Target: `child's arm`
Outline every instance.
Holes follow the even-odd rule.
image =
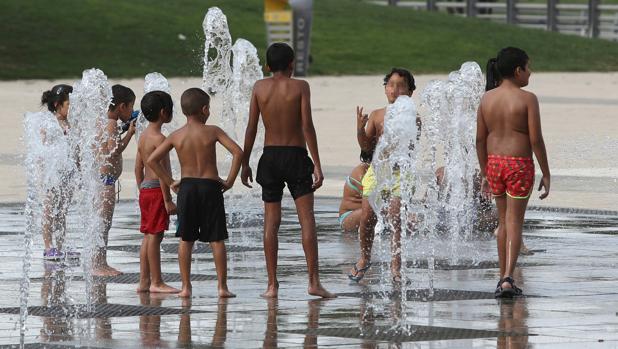
[[[481,190],[481,195],[487,198],[491,197],[490,196],[490,192],[489,185],[486,178],[487,150],[487,139],[488,131],[483,117],[481,105],[480,104],[477,113],[477,123],[476,146],[476,150],[480,168]]]
[[[166,210],[168,214],[175,214],[177,209],[175,204],[173,203],[172,198],[170,191],[170,188],[163,180],[159,179],[161,189],[164,199],[164,203]],[[167,173],[172,174],[170,160],[169,153],[167,153],[161,162]]]
[[[311,114],[310,93],[310,89],[309,85],[306,81],[302,81],[301,106],[301,116],[303,132],[312,159],[314,163],[314,182],[312,186],[314,190],[318,188],[323,184],[324,177],[322,172],[318,149],[317,138]]]
[[[125,150],[129,143],[132,137],[135,133],[136,128],[135,127],[135,121],[131,122],[128,130],[126,134],[117,144],[112,154],[114,156],[116,156],[120,154]]]
[[[238,144],[233,141],[223,130],[217,127],[216,132],[217,137],[217,141],[223,145],[233,156],[232,163],[228,175],[227,179],[222,183],[226,190],[231,188],[235,181],[241,166],[241,162],[243,161],[243,151]]]
[[[366,115],[362,115],[362,107],[359,112],[357,108],[357,139],[360,147],[362,151],[371,152],[375,148],[376,138],[375,140],[376,131],[374,119],[372,116],[374,115],[375,111],[371,113],[367,118]]]
[[[150,167],[164,184],[170,187],[175,191],[174,181],[170,173],[162,166],[161,161],[169,152],[173,147],[173,144],[171,140],[172,135],[169,136],[171,137],[167,137],[152,153],[146,161],[146,165]]]
[[[144,179],[144,164],[138,147],[135,163],[134,171],[136,182],[138,189],[139,189]]]
[[[550,172],[547,157],[545,144],[542,135],[540,117],[539,105],[537,97],[533,94],[529,94],[527,103],[528,107],[528,123],[530,144],[539,164],[543,175],[538,190],[540,191],[543,187],[545,188],[544,192],[540,195],[540,199],[544,199],[549,195],[550,185]]]
[[[257,132],[260,111],[254,87],[251,99],[248,124],[246,129],[244,146],[243,150],[242,167],[241,180],[244,185],[252,189],[250,182],[253,182],[252,173],[249,163]]]

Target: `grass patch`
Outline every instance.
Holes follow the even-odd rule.
[[[201,26],[204,15],[210,6],[219,6],[227,16],[233,39],[242,37],[254,43],[263,59],[266,44],[263,17],[263,0],[130,0],[56,0],[52,2],[39,0],[4,0],[0,18],[0,49],[0,79],[61,78],[77,78],[83,69],[98,67],[111,77],[140,77],[155,70],[167,76],[200,76],[202,71],[203,37]],[[410,9],[376,6],[357,0],[316,0],[314,4],[314,20],[312,38],[312,65],[309,72],[314,75],[365,74],[381,73],[393,66],[409,67],[416,73],[446,72],[457,68],[463,61],[474,60],[482,64],[500,48],[509,45],[522,47],[531,55],[533,69],[540,71],[618,71],[618,43],[583,38],[493,23],[477,19],[460,18],[438,13],[418,12]],[[186,40],[179,40],[178,34],[186,35]]]

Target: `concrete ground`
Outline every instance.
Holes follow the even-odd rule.
[[[514,278],[528,297],[507,301],[494,300],[493,292],[498,275],[494,240],[486,235],[479,235],[468,242],[475,252],[476,260],[437,259],[433,280],[433,298],[428,292],[429,271],[423,259],[411,261],[406,275],[413,281],[405,297],[389,296],[383,299],[380,292],[397,290],[379,268],[386,257],[377,249],[374,253],[374,265],[360,284],[351,283],[346,276],[358,250],[357,236],[340,233],[337,221],[337,199],[321,197],[316,203],[322,283],[330,290],[340,294],[334,300],[319,300],[306,294],[306,268],[300,242],[300,230],[290,198],[284,198],[285,211],[279,239],[279,275],[281,283],[279,299],[270,301],[258,297],[265,290],[266,276],[261,247],[261,210],[252,211],[242,225],[232,222],[228,241],[229,285],[238,298],[223,300],[216,297],[216,280],[212,256],[202,243],[194,254],[193,271],[194,297],[189,301],[173,296],[135,293],[139,267],[139,222],[134,201],[123,201],[118,205],[110,236],[109,261],[125,273],[119,277],[95,279],[93,287],[94,313],[80,313],[80,319],[64,315],[76,309],[68,304],[83,304],[85,297],[81,269],[77,263],[67,266],[43,262],[40,237],[35,236],[29,297],[30,311],[25,339],[28,348],[68,348],[89,346],[100,348],[429,348],[618,348],[618,292],[616,288],[618,257],[615,246],[618,232],[618,212],[532,208],[527,215],[524,239],[535,255],[521,257]],[[0,207],[0,254],[3,258],[0,268],[0,348],[10,348],[19,343],[19,289],[22,263],[24,224],[21,205],[5,204]],[[178,288],[177,240],[167,231],[162,247],[162,267],[167,281]],[[80,228],[70,221],[69,243],[79,248]],[[401,320],[408,327],[406,332],[392,330],[391,326]],[[411,246],[422,246],[416,238],[410,238]]]

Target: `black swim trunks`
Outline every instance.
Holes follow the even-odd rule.
[[[177,236],[181,237],[183,241],[193,241],[198,240],[204,242],[222,241],[228,238],[228,233],[226,225],[226,218],[222,188],[222,184],[216,180],[199,178],[182,178],[179,189],[177,199],[178,222],[179,224]]]
[[[312,175],[314,170],[314,165],[312,161],[309,157],[306,148],[290,146],[265,146],[258,165],[256,180],[262,187],[262,198],[264,202],[281,202],[284,187],[286,183],[291,194],[294,200],[306,194],[314,192]]]

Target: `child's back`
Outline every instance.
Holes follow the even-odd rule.
[[[216,150],[215,146],[218,139],[218,134],[224,131],[217,127],[188,121],[186,125],[171,134],[170,139],[177,153],[181,169],[181,177],[204,178],[218,180],[219,178],[216,163]]]
[[[265,129],[265,146],[272,145],[294,146],[305,147],[306,141],[303,134],[302,115],[302,111],[303,107],[310,108],[308,99],[303,96],[304,92],[308,93],[310,87],[306,81],[298,80],[280,75],[257,81],[254,87],[254,97],[261,113]]]
[[[536,97],[531,93],[510,85],[506,84],[487,92],[483,98],[480,107],[483,118],[488,131],[487,140],[487,150],[490,154],[528,157],[532,155],[529,125],[529,111],[535,108],[536,103]]]

